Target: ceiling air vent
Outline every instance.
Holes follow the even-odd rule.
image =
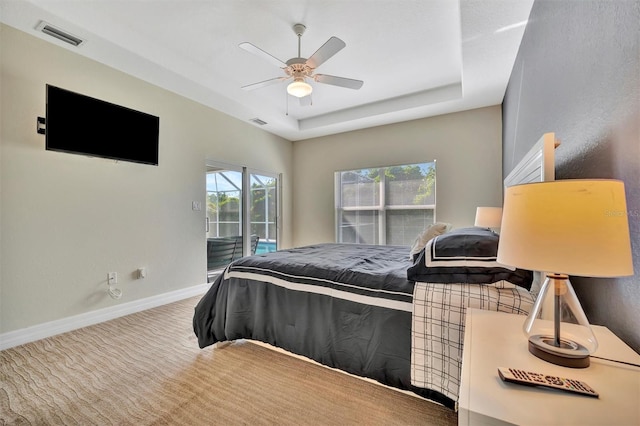
[[[258,118],[253,118],[248,121],[250,121],[261,126],[265,125],[268,123]]]
[[[42,31],[44,33],[74,46],[78,47],[85,41],[48,23],[44,21],[40,21],[40,23],[36,26],[36,30]]]

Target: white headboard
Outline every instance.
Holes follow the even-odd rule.
[[[554,151],[556,147],[560,145],[560,141],[556,139],[554,133],[545,133],[535,144],[531,149],[515,167],[504,180],[504,187],[527,183],[550,181],[555,180],[555,158]]]
[[[545,133],[534,145],[518,164],[504,180],[504,188],[515,185],[529,183],[551,181],[555,180],[555,148],[560,145],[560,141],[555,138],[555,133]],[[547,292],[548,297],[543,302],[542,318],[549,320],[553,318],[554,307],[553,292]],[[544,279],[545,273],[540,271],[534,271],[534,279],[530,291],[537,297]]]

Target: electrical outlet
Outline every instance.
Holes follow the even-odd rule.
[[[109,285],[113,285],[117,284],[117,272],[109,272],[108,275],[108,283]]]

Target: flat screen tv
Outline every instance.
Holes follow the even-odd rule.
[[[46,85],[46,125],[45,134],[47,150],[57,151],[153,165],[158,165],[159,129],[159,118],[155,116],[53,86]]]

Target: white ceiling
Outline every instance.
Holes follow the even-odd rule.
[[[268,123],[260,128],[290,140],[297,140],[492,105],[501,104],[533,0],[185,0],[0,0],[0,20],[9,25],[207,105],[244,121],[258,118]],[[308,57],[333,35],[342,39],[347,46],[318,68],[318,73],[334,75],[365,81],[360,91],[313,82],[313,105],[302,107],[296,98],[286,95],[286,82],[251,91],[241,90],[241,86],[283,75],[283,71],[263,59],[239,48],[241,42],[250,42],[283,61],[297,56],[297,37],[291,27],[298,22],[308,27],[302,38],[302,57]],[[81,46],[73,47],[35,29],[41,20],[85,40]]]

